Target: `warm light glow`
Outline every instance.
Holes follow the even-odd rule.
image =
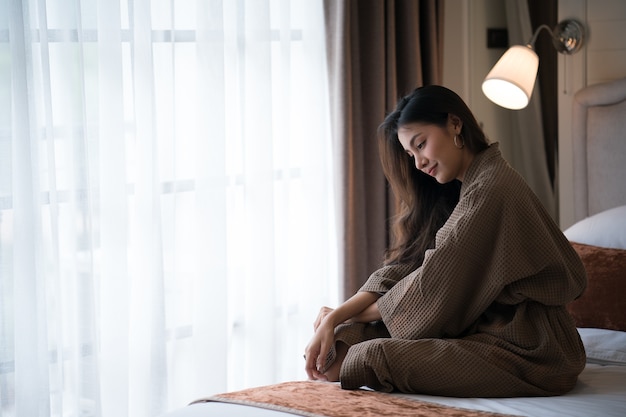
[[[521,109],[526,107],[531,97],[537,73],[538,65],[538,55],[528,46],[515,45],[508,49],[488,74],[485,79],[482,85],[483,93],[493,102],[503,107],[511,109]]]

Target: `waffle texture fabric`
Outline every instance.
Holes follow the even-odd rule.
[[[404,265],[388,265],[374,272],[360,290],[384,294],[377,301],[382,318],[381,322],[345,324],[336,328],[336,339],[350,346],[340,372],[341,386],[347,390],[366,386],[376,390],[460,397],[499,397],[560,395],[572,389],[585,365],[585,352],[573,320],[564,305],[582,295],[587,281],[583,264],[567,239],[519,174],[509,166],[494,143],[486,150],[476,155],[465,176],[459,202],[445,225],[438,231],[434,248],[427,251],[422,265],[415,271]]]

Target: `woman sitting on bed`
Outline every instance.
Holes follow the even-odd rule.
[[[372,274],[360,290],[335,310],[323,307],[314,325],[315,333],[305,352],[307,375],[314,380],[340,381],[344,389],[355,389],[364,386],[377,390],[464,397],[548,396],[566,393],[573,388],[585,364],[585,352],[572,319],[564,305],[580,296],[586,285],[585,269],[573,248],[525,182],[503,159],[496,143],[490,145],[471,112],[459,96],[442,86],[425,86],[404,97],[381,125],[379,139],[382,163],[385,174],[401,204],[401,211],[394,224],[395,245],[388,250],[383,267]]]

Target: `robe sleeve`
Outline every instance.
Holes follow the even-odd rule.
[[[372,273],[364,285],[358,291],[365,291],[383,294],[390,290],[395,284],[412,271],[410,265],[404,264],[394,264],[385,266]]]

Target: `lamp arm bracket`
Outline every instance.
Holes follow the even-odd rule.
[[[534,50],[535,43],[541,29],[545,29],[549,31],[551,35],[553,45],[558,52],[569,55],[574,53],[582,48],[585,38],[585,26],[580,22],[573,19],[569,19],[559,22],[552,30],[548,25],[544,24],[541,25],[536,29],[527,46]]]
[[[552,37],[554,36],[553,33],[552,28],[545,24],[541,24],[535,31],[531,38],[527,44],[530,48],[534,50],[535,43],[538,36],[541,30],[541,29],[545,29],[549,32]]]

